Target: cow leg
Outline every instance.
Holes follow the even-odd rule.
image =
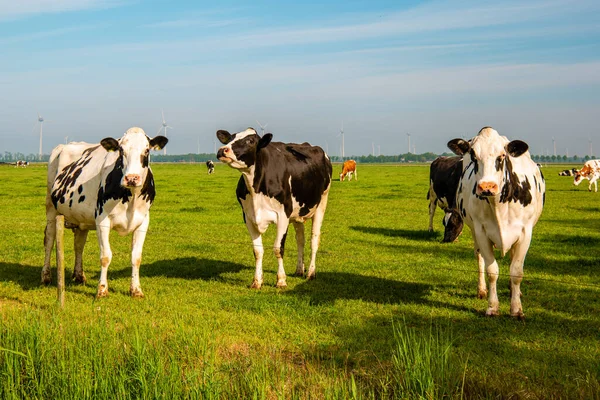
[[[429,195],[430,202],[429,207],[429,229],[428,227],[429,232],[433,232],[434,231],[433,224],[434,215],[436,210],[437,204],[437,198],[434,193],[433,188],[430,188]]]
[[[100,251],[101,270],[97,293],[97,298],[108,296],[108,289],[107,274],[108,268],[112,259],[112,253],[109,242],[110,222],[107,217],[103,222],[99,224],[97,222],[97,235]]]
[[[526,231],[523,238],[514,245],[511,250],[510,279],[511,307],[510,315],[519,319],[524,319],[524,314],[522,309],[520,285],[523,277],[523,268],[525,257],[530,245],[532,234],[530,231]]]
[[[474,242],[474,251],[475,257],[478,263],[478,285],[477,296],[480,300],[486,298],[488,294],[485,277],[485,263],[480,251],[480,247],[474,234],[473,236]]]
[[[595,175],[590,179],[589,187],[588,189],[590,192],[593,184],[595,188],[595,192],[597,192],[597,181],[598,177],[599,176]]]
[[[51,202],[49,205],[47,200],[46,208],[47,220],[47,224],[45,230],[44,238],[45,256],[44,263],[41,275],[41,280],[42,284],[50,284],[52,280],[51,261],[52,252],[56,238],[56,210]]]
[[[255,273],[253,281],[250,287],[256,289],[260,289],[262,285],[263,281],[263,275],[262,264],[264,252],[262,241],[262,237],[261,233],[256,226],[251,223],[249,218],[245,218],[247,228],[252,240],[253,246],[253,251],[255,259]]]
[[[354,177],[356,181],[358,180],[357,173],[357,171],[354,171]]]
[[[298,222],[294,222],[294,226],[296,234],[296,239],[298,254],[297,262],[297,266],[295,274],[297,276],[303,276],[305,271],[304,260],[305,233],[305,228],[304,223]]]
[[[144,295],[141,288],[139,277],[139,269],[141,264],[142,252],[145,239],[149,224],[149,214],[147,214],[141,225],[133,232],[132,243],[131,263],[132,267],[132,277],[129,292],[132,297],[144,298]]]
[[[499,268],[494,256],[494,253],[492,243],[485,237],[483,230],[476,233],[482,239],[478,241],[481,256],[483,259],[487,273],[489,283],[488,306],[486,313],[487,316],[495,316],[499,315],[499,304],[497,294],[497,281],[499,273]]]
[[[312,219],[312,226],[311,249],[311,259],[307,276],[308,281],[316,277],[316,256],[320,241],[321,227],[323,222],[325,211],[326,210],[328,193],[325,193],[322,198],[320,203]]]
[[[73,273],[72,277],[75,282],[86,284],[86,278],[83,269],[83,252],[89,230],[74,229],[74,238],[75,260],[75,264]]]
[[[277,259],[278,265],[277,278],[277,282],[276,287],[280,288],[287,287],[286,278],[286,274],[284,268],[283,258],[284,254],[286,237],[289,225],[289,221],[286,215],[278,217],[277,228],[277,232],[275,241],[274,246],[274,253]]]

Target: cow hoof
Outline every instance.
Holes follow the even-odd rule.
[[[255,289],[260,289],[262,285],[262,283],[256,280],[254,280],[251,285],[250,288]]]
[[[525,320],[525,316],[522,310],[520,309],[516,312],[511,312],[511,317],[512,317],[518,320],[523,321]]]
[[[313,272],[312,274],[308,274],[307,276],[307,280],[312,280],[316,279],[316,273]]]
[[[483,299],[487,298],[488,293],[487,290],[478,290],[478,294],[477,295],[478,299]]]
[[[73,273],[72,278],[73,281],[80,284],[84,284],[88,281],[87,280],[84,273],[80,274]]]
[[[278,281],[276,285],[277,288],[286,288],[287,286],[287,285],[286,281]]]
[[[136,298],[143,298],[144,296],[143,292],[142,292],[141,288],[130,288],[129,293],[131,297]]]
[[[96,298],[99,298],[108,297],[109,294],[108,291],[107,287],[103,285],[102,285],[98,287]]]
[[[486,316],[489,317],[498,317],[500,315],[498,310],[488,309],[486,312]]]
[[[296,270],[295,274],[294,275],[298,277],[303,277],[305,273],[305,271],[303,270]]]
[[[44,285],[49,285],[52,281],[52,277],[50,273],[46,273],[42,272],[42,274],[41,283]]]

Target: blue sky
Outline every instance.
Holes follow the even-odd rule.
[[[600,109],[600,1],[512,1],[270,1],[238,2],[99,0],[0,0],[0,151],[38,153],[38,131],[33,130],[38,111],[50,122],[44,124],[44,154],[66,139],[96,142],[107,136],[120,137],[129,126],[141,126],[150,137],[156,134],[161,124],[161,108],[170,126],[168,153],[213,152],[216,129],[238,131],[250,126],[258,128],[257,119],[280,141],[319,144],[335,156],[340,154],[339,127],[344,126],[346,155],[375,153],[394,154],[407,152],[407,133],[411,133],[411,152],[446,152],[445,142],[456,137],[472,138],[482,126],[490,125],[509,138],[527,140],[534,154],[552,154],[552,137],[560,154],[588,155],[590,139],[600,155],[599,117]]]

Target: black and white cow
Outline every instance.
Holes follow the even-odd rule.
[[[245,222],[253,243],[256,270],[251,287],[259,289],[263,282],[262,262],[264,253],[261,236],[272,222],[278,227],[273,251],[278,260],[277,287],[286,287],[286,276],[283,264],[284,247],[290,221],[295,227],[298,252],[296,275],[304,275],[304,222],[312,218],[311,260],[307,275],[307,279],[314,279],[316,272],[316,255],[319,244],[321,227],[326,209],[332,174],[332,165],[328,157],[320,147],[305,143],[301,144],[272,142],[272,134],[268,133],[260,137],[254,129],[249,128],[244,131],[234,134],[220,129],[217,133],[218,138],[224,145],[217,151],[219,160],[238,170],[242,173],[237,186],[236,194],[242,208]]]
[[[429,231],[433,232],[433,219],[437,205],[445,212],[443,223],[445,227],[444,237],[442,242],[454,242],[462,232],[463,226],[463,222],[459,212],[456,208],[456,193],[461,175],[462,171],[462,157],[457,156],[453,157],[448,157],[442,156],[435,159],[430,166],[430,187],[426,198],[430,201],[429,208]]]
[[[18,160],[15,165],[15,167],[20,167],[27,168],[25,167],[29,166],[29,161],[22,160]]]
[[[560,176],[574,176],[578,171],[578,169],[574,168],[570,169],[569,169],[561,171],[557,174]]]
[[[133,127],[128,130],[121,139],[105,138],[98,144],[78,142],[57,146],[52,152],[48,166],[46,206],[47,225],[45,231],[45,259],[42,274],[42,283],[51,283],[50,259],[56,236],[55,219],[56,215],[64,215],[66,227],[74,230],[75,264],[73,277],[76,282],[86,282],[82,262],[84,247],[89,230],[96,230],[100,249],[101,274],[98,286],[97,297],[108,296],[107,272],[112,256],[109,240],[110,229],[114,229],[121,235],[133,233],[131,256],[132,272],[130,294],[135,297],[143,297],[139,279],[139,270],[144,242],[149,223],[149,211],[155,196],[155,189],[153,175],[149,165],[149,150],[158,150],[164,147],[169,140],[161,135],[150,140],[141,128]]]
[[[212,160],[207,160],[209,161],[206,161],[207,172],[208,174],[212,174],[214,172],[214,168],[215,168],[214,164]]]
[[[463,169],[456,199],[461,215],[473,234],[476,256],[479,266],[478,296],[483,299],[487,294],[484,271],[488,271],[489,291],[487,315],[499,315],[499,305],[496,286],[499,270],[494,254],[494,247],[500,250],[502,255],[510,251],[511,261],[510,265],[511,315],[519,318],[523,317],[520,286],[523,276],[523,265],[532,237],[533,228],[541,215],[545,199],[545,181],[540,169],[532,160],[525,142],[518,140],[510,141],[490,127],[483,127],[472,141],[454,139],[448,142],[448,147],[457,154],[463,157]]]

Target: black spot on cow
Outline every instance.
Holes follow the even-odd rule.
[[[503,170],[505,157],[503,156],[498,156],[495,161],[495,167],[496,171],[501,171]]]
[[[64,196],[73,188],[84,168],[92,159],[92,153],[100,146],[93,146],[83,151],[81,158],[65,167],[58,175],[55,180],[55,184],[58,188],[51,193],[51,199],[56,209],[59,199],[64,205]]]
[[[73,199],[70,199],[69,204],[69,208],[71,208],[73,203]]]
[[[132,192],[128,189],[121,186],[121,181],[123,177],[123,157],[122,150],[119,148],[120,153],[111,172],[107,176],[105,180],[100,187],[98,191],[98,194],[96,210],[96,216],[102,214],[104,204],[110,200],[120,200],[123,204],[128,202]]]
[[[145,151],[145,153],[140,156],[141,160],[141,163],[144,168],[147,168],[149,164],[149,149]]]
[[[525,206],[529,205],[532,201],[531,189],[531,185],[528,178],[526,176],[524,181],[520,182],[517,174],[513,171],[510,159],[507,159],[505,164],[506,168],[505,175],[504,184],[501,191],[500,202],[505,203],[513,201],[518,202]]]
[[[78,194],[81,194],[83,190],[83,185],[79,185],[78,190],[77,188]]]
[[[74,191],[72,192],[70,192],[69,198],[72,199],[74,195]]]
[[[140,197],[151,204],[153,203],[156,194],[155,189],[155,185],[152,172],[150,169],[148,169],[146,177],[140,193]]]
[[[80,196],[78,200],[78,203],[81,203],[85,201],[85,195],[81,196]]]

